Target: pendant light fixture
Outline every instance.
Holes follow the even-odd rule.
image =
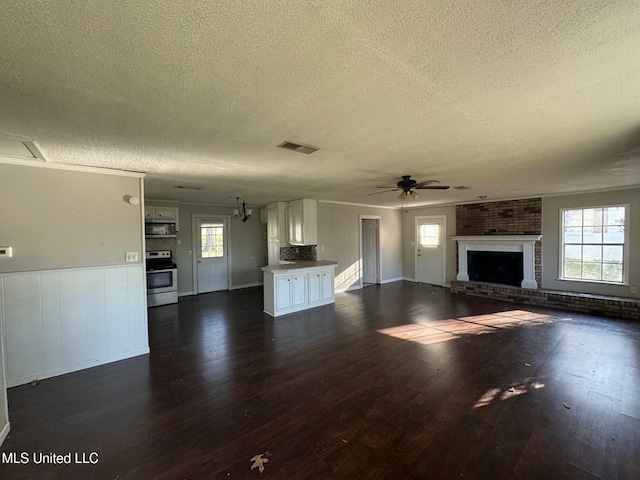
[[[239,200],[244,197],[240,196],[236,196],[237,208],[233,209],[234,217],[244,222],[250,219],[252,214],[252,209],[247,209],[246,204],[243,200],[242,206],[240,206]]]

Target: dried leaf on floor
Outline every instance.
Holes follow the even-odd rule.
[[[563,406],[567,409],[570,409],[571,408],[570,404],[569,404],[565,402],[564,404],[563,402]]]
[[[268,463],[269,460],[266,457],[270,456],[269,452],[264,452],[266,453],[256,455],[251,458],[249,462],[252,462],[251,469],[258,468],[259,472],[262,473],[263,472],[265,467],[264,464]]]
[[[33,387],[37,386],[39,383],[40,382],[36,379],[35,379],[31,381],[30,385]]]

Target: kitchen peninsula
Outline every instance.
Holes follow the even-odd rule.
[[[262,267],[264,282],[264,312],[274,317],[333,303],[335,303],[334,278],[337,262],[328,260],[318,260],[314,261],[304,261],[286,262],[282,261],[278,264]]]

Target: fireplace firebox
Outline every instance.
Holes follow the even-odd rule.
[[[523,265],[522,252],[480,251],[468,251],[467,256],[469,280],[474,281],[485,282],[509,285],[520,287],[523,279]]]

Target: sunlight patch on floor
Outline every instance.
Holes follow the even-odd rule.
[[[492,388],[487,390],[473,406],[474,409],[486,406],[496,401],[501,401],[524,394],[525,393],[532,390],[536,390],[544,387],[544,384],[534,380],[532,377],[526,377],[522,383],[506,388]]]
[[[392,337],[425,345],[443,342],[459,338],[465,335],[478,335],[527,326],[538,325],[558,321],[560,318],[549,315],[531,312],[524,310],[514,310],[510,311],[462,317],[456,319],[436,320],[409,324],[378,330],[378,332]]]

